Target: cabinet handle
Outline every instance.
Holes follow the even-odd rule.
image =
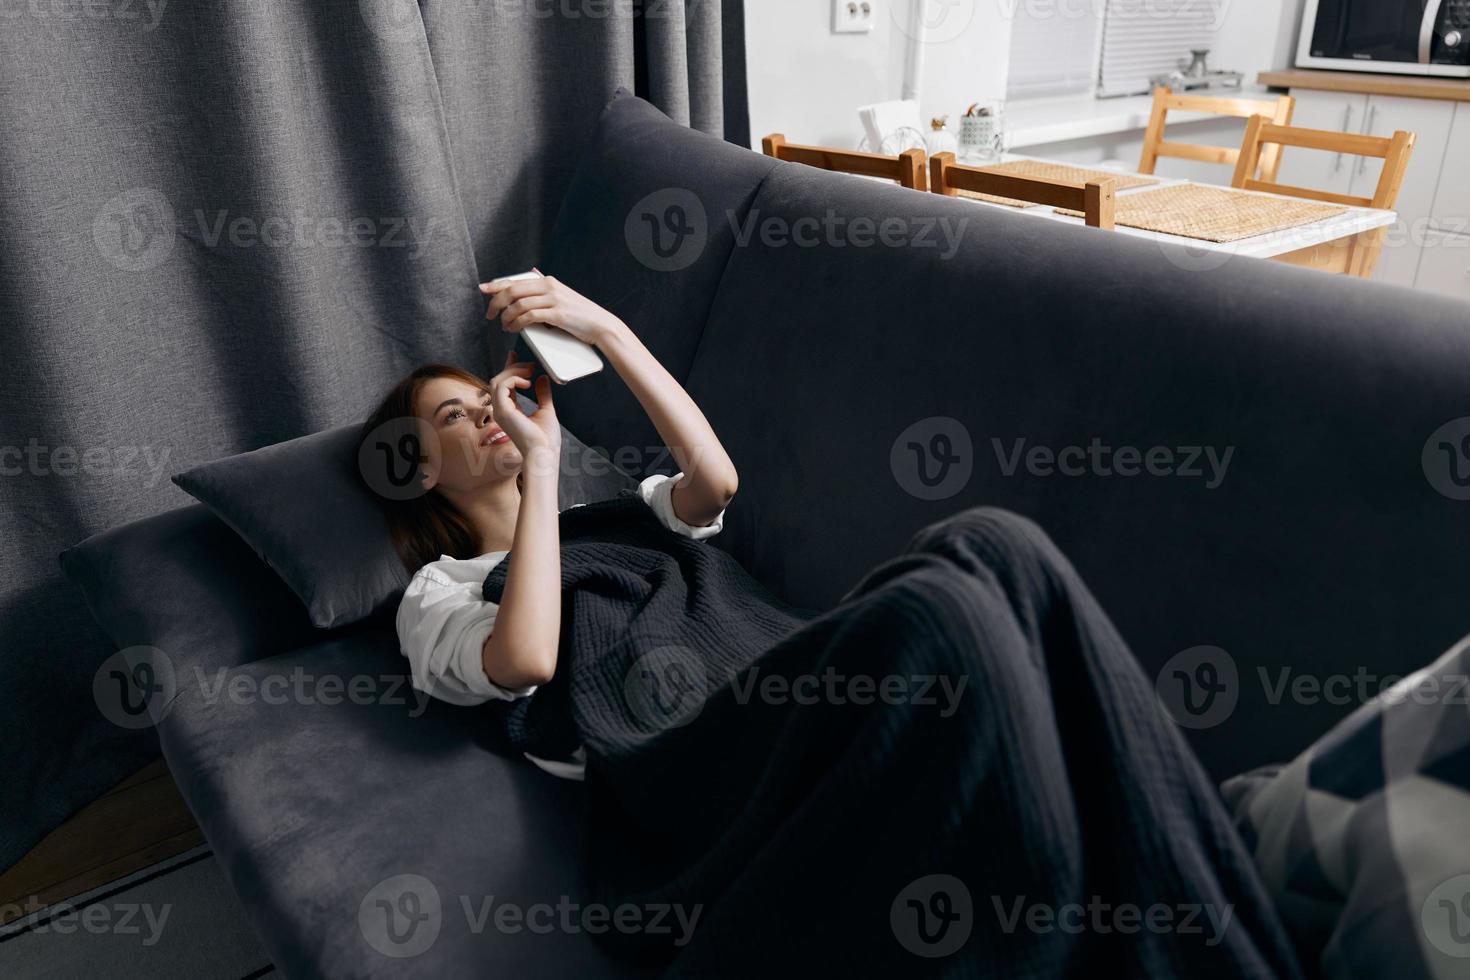
[[[1350,102],[1345,108],[1344,117],[1341,128],[1342,132],[1348,133],[1353,113],[1353,107]],[[1339,173],[1343,162],[1343,154],[1340,152],[1336,154],[1333,167],[1333,174]]]
[[[1443,0],[1429,0],[1425,7],[1421,20],[1418,49],[1418,63],[1427,65],[1431,63],[1432,49],[1434,33],[1433,29],[1438,17]]]
[[[1364,135],[1372,135],[1371,131],[1375,122],[1377,106],[1374,104],[1369,107],[1363,131]],[[1366,167],[1368,157],[1360,155],[1357,170],[1357,175],[1362,176]]]

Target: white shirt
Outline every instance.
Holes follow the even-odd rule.
[[[499,605],[483,598],[483,584],[490,571],[509,553],[500,549],[468,560],[444,556],[420,569],[413,577],[397,610],[396,625],[402,654],[409,659],[413,688],[456,705],[473,706],[496,699],[511,700],[532,695],[537,687],[505,688],[492,682],[483,671],[482,649],[491,633]],[[666,527],[696,540],[710,537],[722,530],[724,510],[707,526],[691,526],[680,519],[673,510],[671,495],[674,483],[683,477],[682,471],[672,477],[658,474],[647,477],[638,485],[638,493]],[[549,772],[568,779],[585,778],[585,752],[580,746],[570,760],[545,760],[527,754],[527,758]]]

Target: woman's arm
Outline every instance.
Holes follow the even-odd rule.
[[[493,629],[482,650],[483,671],[492,682],[504,688],[521,688],[548,683],[556,671],[561,613],[561,577],[557,487],[560,455],[560,430],[553,408],[549,378],[542,374],[536,381],[538,412],[528,418],[515,403],[513,389],[531,385],[526,379],[510,376],[495,384],[492,394],[494,418],[520,450],[524,459],[521,497],[506,583]]]
[[[671,498],[676,515],[688,525],[707,526],[727,507],[738,488],[738,476],[734,466],[705,417],[690,396],[622,321],[607,314],[614,322],[596,344],[636,396],[685,476],[673,486]]]
[[[706,526],[730,503],[738,487],[738,473],[699,407],[621,319],[551,277],[507,283],[486,283],[481,291],[493,296],[486,318],[500,317],[505,330],[514,333],[531,324],[542,323],[557,326],[600,349],[635,395],[685,476],[673,486],[672,499],[676,515],[689,525]]]

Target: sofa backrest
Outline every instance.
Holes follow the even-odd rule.
[[[1429,662],[1470,628],[1470,502],[1437,469],[1438,429],[1470,413],[1470,307],[1449,300],[1252,259],[1210,263],[1209,255],[784,164],[766,179],[748,212],[756,223],[748,245],[734,249],[703,334],[688,385],[738,466],[742,486],[720,539],[756,575],[796,603],[824,606],[837,600],[870,567],[894,554],[918,528],[967,506],[992,504],[1022,513],[1045,527],[1090,584],[1177,715],[1185,681],[1235,686],[1207,702],[1196,688],[1190,735],[1208,766],[1219,776],[1292,755],[1382,685]],[[869,233],[856,219],[890,223],[890,246]]]
[[[542,271],[562,280],[623,318],[670,373],[682,382],[687,378],[715,290],[735,243],[732,228],[719,218],[726,210],[741,213],[776,162],[679,125],[645,101],[620,90],[605,111],[561,207]],[[657,452],[661,441],[631,392],[613,370],[605,371],[556,390],[558,413],[586,443],[603,449],[619,466],[633,473],[676,472],[677,465]]]
[[[1470,513],[1438,447],[1463,435],[1440,427],[1470,414],[1470,306],[1417,293],[1254,260],[1189,251],[768,159],[680,127],[631,99],[615,102],[563,211],[553,252],[558,275],[620,314],[683,382],[708,416],[740,471],[740,491],[715,542],[790,601],[819,608],[833,604],[871,567],[894,555],[919,528],[971,505],[999,505],[1037,520],[1069,555],[1170,702],[1183,675],[1232,684],[1186,730],[1215,776],[1290,757],[1385,682],[1428,662],[1470,628],[1466,592]],[[606,377],[557,391],[567,425],[603,447],[657,439],[628,392]],[[705,217],[706,238],[679,255],[689,266],[664,273],[631,231],[653,200],[688,203],[692,193]]]

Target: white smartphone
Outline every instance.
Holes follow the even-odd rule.
[[[543,324],[526,326],[521,332],[528,346],[550,377],[559,385],[602,371],[604,364],[595,348],[561,329]],[[494,282],[506,282],[540,278],[541,273],[531,271],[499,278]]]

